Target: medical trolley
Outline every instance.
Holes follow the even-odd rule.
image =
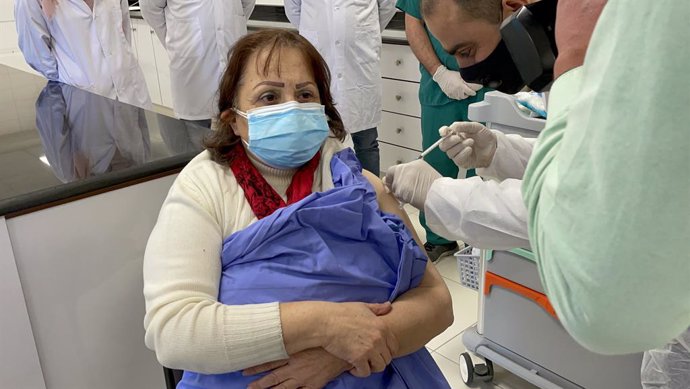
[[[527,249],[515,249],[507,251],[480,250],[468,248],[456,254],[462,284],[479,292],[478,323],[464,332],[462,339],[467,350],[484,358],[485,364],[474,364],[468,353],[460,354],[460,365],[461,375],[468,387],[479,381],[493,380],[493,362],[529,382],[543,389],[641,389],[640,374],[642,353],[620,356],[605,356],[594,353],[581,346],[568,334],[559,321],[544,291],[533,254]],[[544,126],[546,120],[530,117],[519,110],[513,97],[499,92],[486,93],[484,102],[472,104],[469,108],[469,118],[474,121],[483,122],[491,129],[527,137],[536,137]]]

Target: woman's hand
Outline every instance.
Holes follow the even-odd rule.
[[[267,375],[249,385],[247,389],[260,389],[278,387],[282,389],[295,389],[299,388],[320,389],[324,387],[330,382],[351,368],[350,364],[334,356],[322,348],[316,348],[303,351],[293,355],[287,360],[271,362],[244,370],[243,375],[252,375],[270,371]]]
[[[373,372],[382,372],[391,361],[398,348],[398,341],[386,323],[378,316],[387,314],[392,308],[390,303],[378,304],[352,303],[339,303],[330,306],[327,318],[325,332],[325,341],[322,347],[328,352],[350,364],[352,368],[349,373],[358,377],[367,377]]]

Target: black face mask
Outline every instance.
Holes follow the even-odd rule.
[[[503,22],[501,29],[502,40],[493,52],[484,60],[469,67],[461,69],[461,75],[466,82],[476,82],[509,94],[516,93],[526,86],[537,91],[548,90],[553,80],[553,68],[557,54],[554,32],[555,19],[558,0],[543,0],[523,7]]]
[[[471,66],[460,69],[461,76],[466,82],[482,84],[487,87],[492,88],[505,93],[512,94],[519,92],[525,85],[525,84],[504,42],[502,40],[494,51],[484,60]]]

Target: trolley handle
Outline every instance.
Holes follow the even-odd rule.
[[[484,284],[484,294],[489,295],[493,286],[498,286],[511,291],[533,301],[542,308],[549,314],[556,319],[558,319],[556,312],[547,297],[543,294],[505,278],[490,272],[486,272]]]

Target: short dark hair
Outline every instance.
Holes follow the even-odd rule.
[[[457,5],[466,12],[473,18],[478,19],[482,19],[494,24],[501,23],[503,18],[502,11],[502,0],[451,0]],[[429,17],[438,7],[439,0],[421,0],[421,10],[423,15]]]
[[[211,154],[213,160],[220,163],[228,162],[232,148],[240,139],[233,131],[229,122],[222,119],[222,114],[234,107],[241,80],[252,54],[261,50],[268,50],[267,58],[262,70],[264,75],[268,73],[273,57],[280,63],[280,50],[286,48],[294,48],[302,52],[307,64],[307,70],[313,74],[320,96],[321,102],[324,106],[332,136],[344,141],[347,134],[340,115],[336,109],[330,89],[331,75],[327,64],[314,46],[307,40],[298,34],[289,30],[269,29],[246,35],[238,40],[230,51],[228,64],[220,83],[218,109],[220,115],[218,119],[218,129],[205,139],[205,146]]]

